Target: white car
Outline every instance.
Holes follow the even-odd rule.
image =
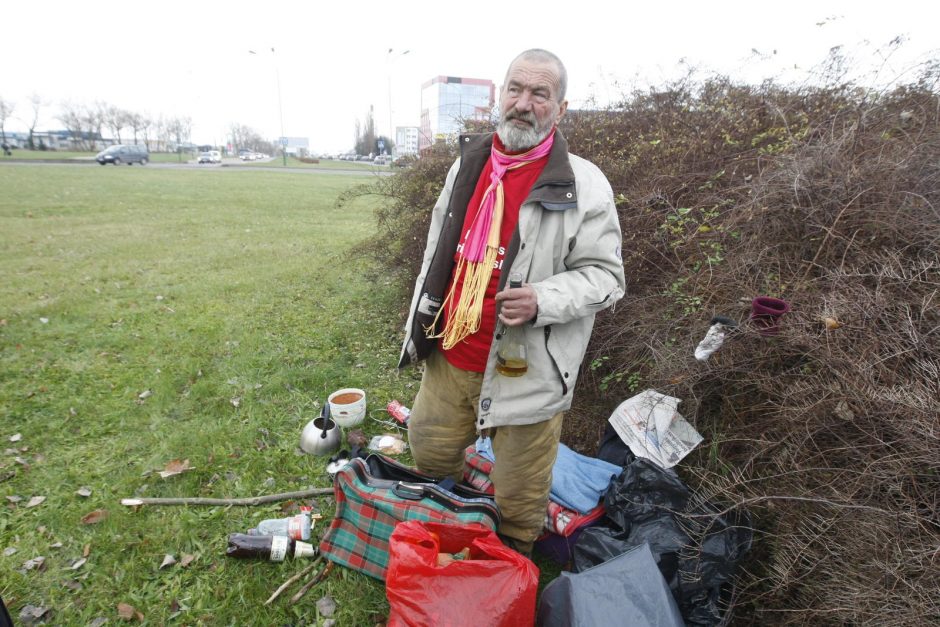
[[[209,151],[203,152],[199,155],[198,162],[200,164],[206,163],[213,164],[221,164],[222,160],[220,151]]]

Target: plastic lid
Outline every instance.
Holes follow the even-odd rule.
[[[316,549],[312,544],[300,541],[295,541],[294,558],[307,557],[311,557],[316,555]]]

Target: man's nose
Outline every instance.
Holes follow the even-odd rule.
[[[515,108],[520,111],[527,111],[531,110],[532,106],[532,101],[529,92],[524,89],[520,94],[515,103]]]

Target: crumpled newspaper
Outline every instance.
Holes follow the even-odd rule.
[[[620,404],[608,420],[624,442],[636,456],[648,459],[663,468],[672,468],[704,439],[678,412],[677,409],[680,399],[648,389]]]

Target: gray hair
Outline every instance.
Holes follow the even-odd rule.
[[[546,63],[554,63],[557,67],[559,78],[559,91],[557,99],[561,103],[565,97],[567,86],[567,72],[564,65],[558,56],[551,52],[540,48],[532,48],[524,51],[514,58],[509,67],[511,68],[516,61],[523,59]]]

